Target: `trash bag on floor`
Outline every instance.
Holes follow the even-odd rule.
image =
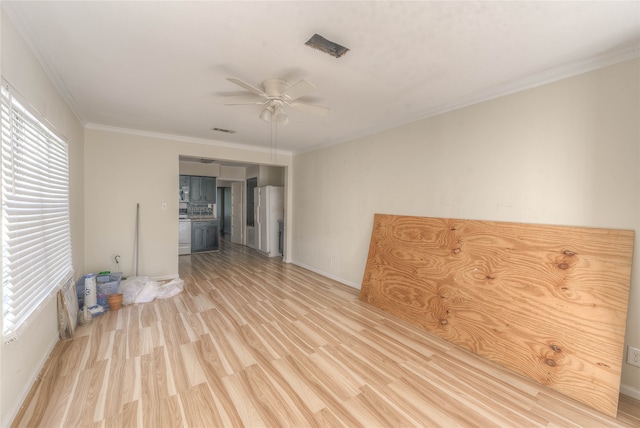
[[[164,299],[172,297],[180,293],[184,287],[184,281],[179,278],[174,279],[168,282],[162,283],[147,277],[131,277],[121,281],[119,290],[123,295],[123,305],[127,305],[137,303],[143,303],[150,302],[157,298]]]
[[[156,295],[156,299],[166,299],[174,296],[178,294],[183,291],[184,287],[184,281],[179,278],[175,278],[175,279],[160,285],[157,290]]]

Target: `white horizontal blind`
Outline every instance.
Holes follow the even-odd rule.
[[[44,300],[72,278],[71,244],[70,237],[68,148],[66,142],[58,137],[24,108],[3,85],[1,97],[2,111],[2,237],[3,337],[5,343],[15,339]]]

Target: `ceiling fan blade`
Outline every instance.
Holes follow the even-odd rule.
[[[292,103],[286,103],[290,106],[299,110],[323,116],[326,116],[330,112],[330,108],[306,103],[294,102]]]
[[[252,102],[244,102],[230,103],[226,103],[224,104],[230,106],[241,105],[263,105],[267,102],[265,101],[256,101]]]
[[[287,101],[292,101],[308,94],[315,90],[317,88],[311,82],[304,80],[300,80],[285,90],[282,94]]]
[[[261,90],[241,80],[234,78],[227,78],[227,80],[253,93],[262,97],[267,97],[267,94]]]

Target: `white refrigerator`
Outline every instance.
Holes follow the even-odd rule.
[[[283,256],[279,251],[279,232],[278,221],[283,220],[284,214],[284,187],[265,186],[263,187],[256,187],[254,193],[256,249],[263,254],[269,257]]]

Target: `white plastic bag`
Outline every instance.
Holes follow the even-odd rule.
[[[166,299],[174,296],[178,294],[183,291],[184,287],[184,282],[181,278],[176,278],[168,282],[160,285],[157,291],[156,298],[159,299]]]
[[[157,282],[148,278],[144,278],[145,281],[143,282],[142,287],[136,296],[134,302],[137,303],[145,303],[153,301],[155,299],[159,285]]]
[[[119,287],[119,292],[123,294],[123,305],[129,305],[134,303],[137,296],[144,286],[145,281],[149,278],[141,277],[130,277],[126,279],[121,281]]]
[[[120,282],[119,292],[123,294],[123,305],[127,305],[135,303],[143,303],[150,302],[157,298],[164,299],[172,297],[183,291],[184,285],[184,281],[179,278],[174,279],[166,283],[162,284],[147,277],[130,277]]]

